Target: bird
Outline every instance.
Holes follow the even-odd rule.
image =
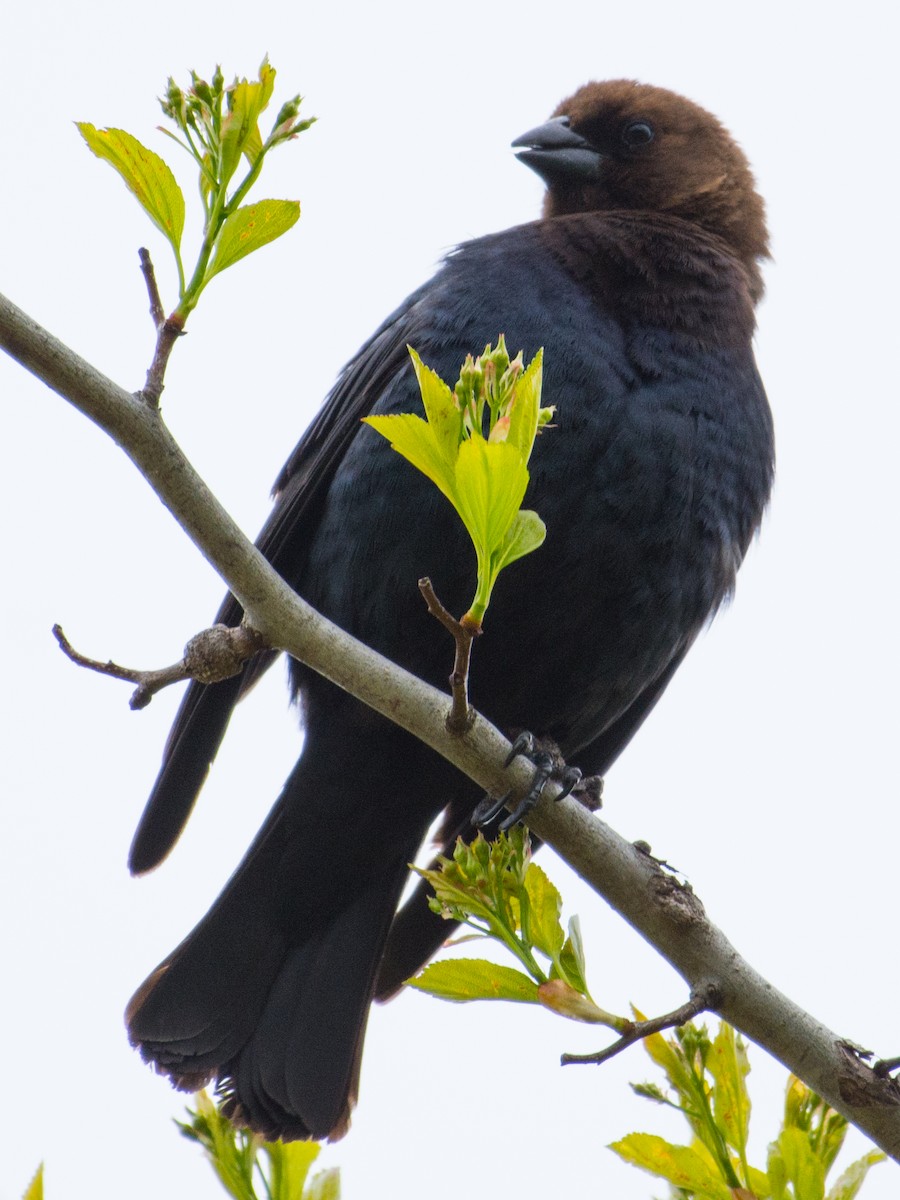
[[[367,415],[418,411],[418,395],[407,346],[452,384],[464,358],[504,332],[509,347],[544,353],[544,404],[555,406],[554,429],[538,439],[526,501],[547,523],[546,543],[500,576],[477,648],[470,684],[471,703],[504,731],[527,729],[556,743],[565,759],[591,774],[604,776],[656,704],[694,641],[728,597],[767,506],[774,474],[774,425],[751,345],[768,244],[764,205],[745,154],[718,119],[694,102],[665,88],[623,79],[586,84],[512,145],[547,187],[538,219],[463,243],[445,257],[433,277],[400,305],[348,363],[275,482],[273,510],[256,543],[286,581],[337,625],[438,687],[449,667],[446,637],[426,611],[415,582],[427,574],[448,610],[463,613],[474,590],[475,555],[446,499],[360,420]],[[125,1014],[129,1037],[144,1059],[181,1089],[216,1083],[227,1116],[270,1139],[337,1138],[346,1132],[357,1097],[365,1028],[372,1001],[390,996],[435,953],[446,937],[446,924],[429,910],[421,886],[400,906],[409,865],[439,820],[438,847],[472,834],[476,786],[430,749],[293,659],[288,672],[305,731],[302,753],[254,841],[207,914],[137,990]],[[163,861],[186,823],[236,704],[276,656],[263,651],[231,681],[189,685],[130,851],[129,868],[138,875]],[[230,596],[216,619],[234,626],[243,614]]]

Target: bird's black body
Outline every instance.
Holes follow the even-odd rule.
[[[757,242],[679,204],[602,203],[589,191],[561,192],[552,178],[548,213],[542,220],[463,245],[391,316],[348,366],[276,484],[277,503],[258,542],[285,578],[321,612],[392,659],[440,687],[447,678],[449,643],[423,606],[415,582],[427,573],[450,611],[464,612],[474,591],[474,552],[446,499],[359,419],[366,414],[420,410],[407,344],[451,384],[464,358],[504,332],[511,351],[544,349],[544,403],[557,406],[556,427],[541,435],[532,458],[527,504],[540,512],[549,530],[545,546],[502,573],[473,664],[471,702],[502,728],[528,728],[555,739],[568,759],[590,773],[604,773],[646,716],[699,631],[730,591],[769,494],[773,456],[771,420],[752,356],[753,307],[760,290],[756,261],[766,250],[760,208]],[[393,919],[406,870],[435,816],[447,808],[446,832],[464,829],[477,796],[473,786],[427,748],[296,663],[292,681],[302,696],[307,739],[302,756],[253,846],[207,917],[141,988],[129,1008],[129,1032],[143,1054],[184,1087],[215,1077],[225,1082],[235,1115],[271,1136],[323,1136],[344,1130],[352,1104],[367,1010],[376,986],[387,993],[434,951],[443,932],[419,901]],[[167,758],[132,848],[133,869],[147,869],[165,855],[186,818],[242,686],[240,680],[208,688],[192,685],[167,749]],[[749,180],[743,158],[714,120],[672,94],[622,83],[592,86],[619,122],[635,119],[622,106],[644,103],[658,129],[668,110],[710,123]],[[716,194],[717,211],[731,217],[739,202]],[[240,617],[233,600],[220,614],[231,623]]]

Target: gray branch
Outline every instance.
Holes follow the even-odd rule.
[[[521,761],[502,767],[511,746],[504,736],[480,716],[459,736],[447,731],[448,698],[339,630],[293,593],[227,514],[181,452],[155,408],[117,386],[0,295],[0,344],[12,357],[104,430],[134,463],[244,608],[248,623],[272,645],[296,657],[434,748],[487,791],[521,796],[530,784],[531,769]],[[892,1157],[900,1162],[900,1090],[892,1079],[878,1076],[849,1044],[806,1013],[759,975],[706,917],[699,899],[642,849],[632,845],[572,800],[552,804],[550,785],[528,823],[677,970],[694,994],[712,987],[721,1000],[717,1013],[788,1067]]]

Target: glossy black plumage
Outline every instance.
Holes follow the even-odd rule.
[[[544,219],[465,244],[391,316],[348,366],[276,483],[276,505],[258,543],[304,597],[344,628],[440,687],[449,668],[447,640],[426,612],[414,583],[428,573],[445,605],[460,613],[471,599],[475,557],[445,499],[359,420],[366,413],[419,409],[406,343],[451,382],[464,356],[504,332],[511,350],[545,348],[544,400],[557,406],[557,429],[540,437],[527,501],[549,527],[546,545],[502,575],[476,651],[472,703],[504,729],[526,727],[555,739],[570,763],[603,774],[650,711],[699,631],[728,594],[769,495],[773,456],[771,420],[750,348],[766,238],[761,204],[742,154],[715,119],[673,93],[621,81],[586,86],[560,106],[556,121],[529,133],[523,155],[550,183]],[[296,663],[292,681],[303,696],[306,748],[255,843],[207,917],[141,987],[129,1006],[129,1034],[142,1053],[181,1086],[223,1080],[235,1116],[272,1137],[336,1136],[346,1128],[354,1096],[366,1016],[374,989],[386,995],[433,953],[446,931],[417,896],[394,918],[407,864],[442,809],[446,838],[464,830],[478,796],[472,785],[431,752]],[[263,658],[239,680],[207,688],[190,686],[132,849],[132,869],[150,869],[168,852],[189,813],[240,692],[270,660]],[[237,621],[240,610],[227,600],[219,619]]]

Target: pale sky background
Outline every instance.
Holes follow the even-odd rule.
[[[136,247],[151,246],[170,308],[175,299],[167,249],[121,184],[80,142],[73,120],[123,127],[166,155],[156,100],[169,73],[253,73],[266,50],[279,71],[275,105],[299,89],[321,123],[275,159],[259,194],[301,198],[304,217],[291,235],[213,282],[171,362],[163,408],[176,438],[250,535],[266,517],[271,481],[344,361],[455,242],[535,217],[542,186],[507,147],[585,80],[627,76],[678,89],[718,114],[746,148],[769,206],[774,251],[756,346],[778,426],[779,482],[760,538],[741,573],[736,601],[702,640],[607,782],[605,819],[681,868],[737,948],[779,987],[837,1031],[886,1055],[900,1053],[897,858],[898,837],[897,390],[896,14],[884,3],[678,3],[536,5],[532,3],[246,5],[206,0],[163,9],[98,1],[38,3],[6,13],[2,41],[4,183],[0,195],[0,288],[123,386],[141,385],[153,344]],[[3,981],[0,1003],[0,1200],[17,1198],[43,1158],[50,1200],[217,1196],[219,1187],[198,1153],[170,1125],[185,1103],[128,1048],[120,1015],[133,989],[206,910],[278,791],[300,741],[277,668],[236,718],[189,830],[170,860],[150,878],[130,880],[124,859],[179,697],[171,691],[134,715],[126,686],[79,671],[61,657],[49,632],[58,620],[83,651],[140,666],[167,664],[214,613],[223,587],[118,450],[65,403],[4,358],[0,363],[4,421],[0,509],[4,544],[0,887]],[[320,1160],[341,1167],[347,1200],[551,1195],[643,1200],[666,1191],[604,1148],[633,1128],[680,1135],[679,1122],[629,1094],[626,1081],[654,1077],[640,1049],[598,1070],[558,1067],[559,1052],[597,1049],[604,1034],[517,1005],[459,1007],[407,993],[371,1018],[359,1105],[351,1133]],[[548,851],[540,859],[585,927],[593,992],[607,1008],[664,1011],[685,998],[684,984]],[[778,1123],[785,1072],[751,1048],[754,1158],[760,1163]],[[878,1167],[861,1196],[883,1200],[900,1194],[896,1165]],[[187,192],[193,179],[170,148]]]

